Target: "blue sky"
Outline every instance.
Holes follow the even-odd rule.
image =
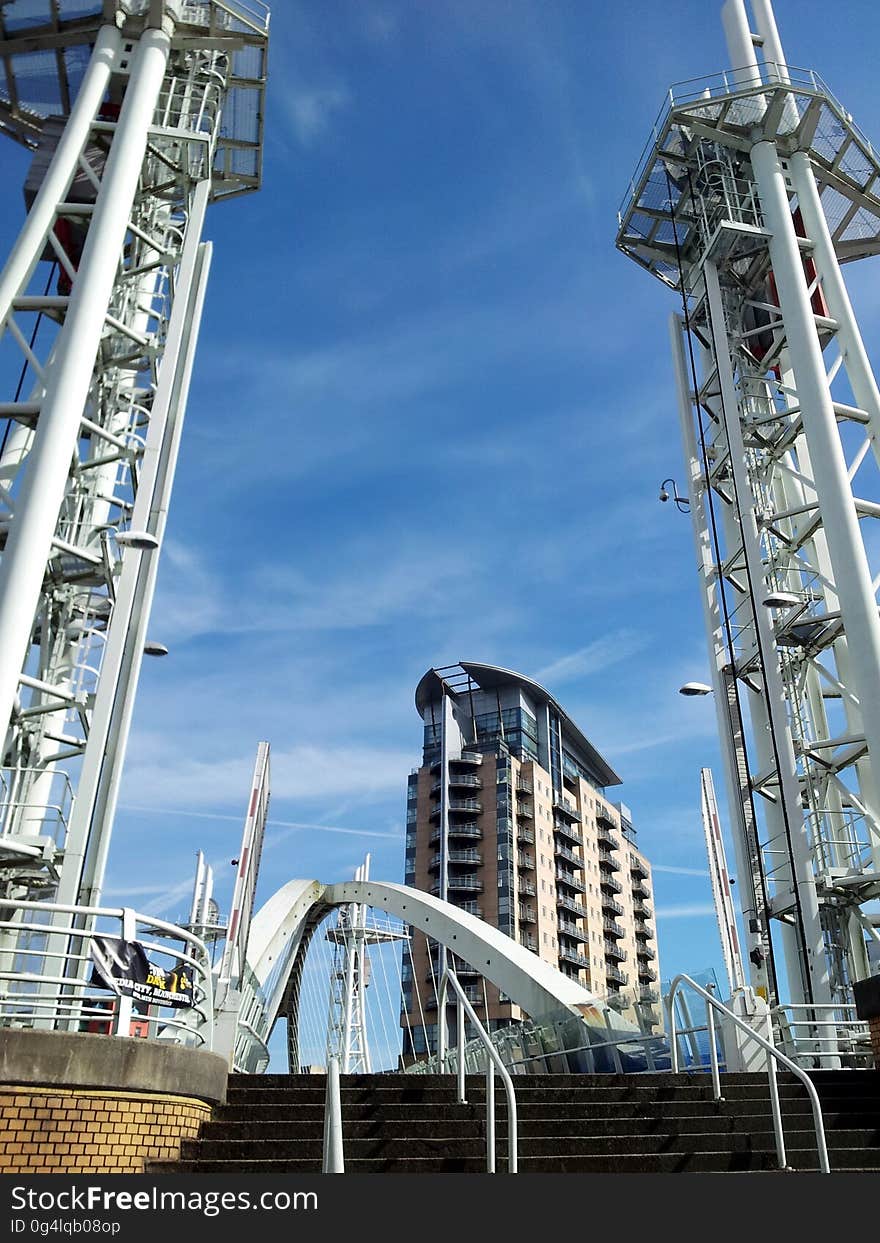
[[[678,696],[680,684],[707,674],[688,519],[656,500],[660,479],[683,476],[666,324],[675,297],[614,250],[617,207],[669,84],[725,68],[726,54],[715,0],[598,4],[574,0],[284,0],[273,12],[263,191],[211,209],[206,232],[216,251],[150,633],[171,648],[167,659],[145,662],[104,897],[174,918],[187,910],[196,849],[214,862],[221,908],[228,902],[253,755],[260,737],[273,744],[273,798],[259,897],[297,875],[346,878],[370,849],[375,877],[402,880],[406,773],[419,762],[421,731],[412,692],[426,668],[466,659],[507,665],[543,682],[626,780],[618,794],[632,808],[642,844],[653,862],[662,973],[721,965],[699,817],[699,767],[709,765],[722,785],[711,703]],[[817,69],[871,137],[880,140],[876,71],[880,10],[867,0],[841,5],[832,23],[819,0],[776,0],[777,17],[790,64]],[[880,289],[874,261],[850,279],[870,353],[880,359]],[[9,194],[0,221],[7,245],[20,219],[20,198]],[[16,186],[24,161],[7,144],[5,165]]]

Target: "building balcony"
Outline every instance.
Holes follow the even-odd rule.
[[[482,778],[477,775],[465,772],[450,772],[448,784],[450,788],[471,789],[482,789]],[[442,779],[433,783],[430,792],[433,797],[441,793],[443,785]]]
[[[517,851],[517,866],[524,870],[535,871],[535,858],[527,853]]]
[[[558,949],[558,958],[562,961],[578,966],[580,968],[587,969],[591,966],[589,958],[577,951],[564,946],[560,945]]]
[[[532,881],[524,880],[520,880],[518,883],[518,894],[521,896],[527,896],[532,897],[536,896],[536,886]]]
[[[644,879],[648,879],[649,873],[646,867],[638,857],[631,853],[629,855],[630,872],[635,876]]]
[[[646,945],[640,943],[637,948],[637,956],[641,959],[648,961],[652,961],[656,959],[656,955],[655,951]]]
[[[639,964],[638,969],[638,975],[640,982],[643,981],[656,982],[658,977],[657,972],[650,968],[643,965]]]
[[[612,937],[622,938],[626,935],[625,930],[619,923],[608,917],[603,917],[603,926],[606,933]]]
[[[624,916],[625,908],[618,902],[609,895],[603,892],[601,898],[602,911],[612,915]]]
[[[659,1003],[660,997],[658,990],[648,987],[640,987],[638,992],[639,1000],[642,1004],[651,1005]]]
[[[449,758],[450,771],[453,766],[462,766],[473,767],[481,765],[483,761],[483,755],[478,752],[472,752],[464,751],[458,756]],[[440,771],[442,764],[442,760],[438,759],[433,761],[430,767],[431,774]]]
[[[465,866],[480,866],[483,860],[481,852],[471,849],[449,850],[447,858],[450,864],[457,864]],[[437,871],[441,865],[441,856],[439,853],[432,856],[428,866],[431,871]]]
[[[575,873],[562,870],[557,868],[556,873],[557,884],[565,884],[570,888],[582,894],[586,892],[586,886],[576,877]]]
[[[603,866],[613,871],[619,871],[621,867],[620,863],[613,853],[599,847],[598,854],[600,866]]]
[[[453,904],[459,909],[480,919],[483,919],[483,909],[475,900],[453,900]]]
[[[596,815],[597,821],[602,821],[613,828],[619,828],[617,817],[615,812],[596,801]]]
[[[479,971],[456,956],[447,953],[446,965],[451,969],[462,979],[480,977]],[[433,968],[428,970],[425,975],[425,980],[430,984],[439,983],[438,973],[439,967],[439,953],[432,951],[432,960]]]
[[[647,903],[642,900],[635,900],[633,908],[635,916],[643,920],[648,919],[652,917],[652,909]]]
[[[475,1008],[483,1008],[484,1003],[483,989],[472,986],[463,986],[463,991],[471,1005]],[[438,998],[432,994],[424,1000],[424,1009],[429,1010],[434,1010],[438,1008]],[[452,1007],[457,1005],[457,995],[451,987],[447,989],[446,1006]]]
[[[516,835],[518,843],[530,844],[534,844],[535,840],[535,835],[533,830],[524,826],[516,825]]]
[[[479,815],[483,809],[482,803],[472,798],[465,799],[450,799],[448,803],[448,811],[451,823],[453,817],[464,816],[470,817]],[[437,822],[441,814],[441,808],[439,803],[430,810],[429,817],[432,822]]]
[[[583,836],[572,824],[560,817],[554,817],[554,833],[565,838],[578,845],[583,846],[584,841]]]
[[[627,951],[620,948],[617,942],[608,938],[604,938],[604,952],[606,960],[613,960],[617,962],[624,962],[627,958]]]
[[[629,976],[610,963],[606,963],[605,974],[607,981],[612,981],[621,987],[627,987],[629,980]]]
[[[447,881],[447,892],[457,891],[461,892],[466,891],[477,893],[483,892],[483,882],[474,876],[448,876]],[[440,883],[436,882],[431,887],[431,893],[435,896],[439,896],[441,891]]]
[[[635,918],[634,922],[635,926],[635,934],[636,938],[654,939],[654,931],[647,925],[643,919],[639,918]]]
[[[609,873],[604,871],[600,873],[599,882],[603,890],[619,894],[622,894],[623,890],[622,885]]]
[[[634,898],[642,898],[646,899],[651,897],[649,888],[644,880],[633,878],[631,882],[632,893]]]
[[[563,818],[572,822],[580,823],[582,818],[581,813],[569,800],[558,794],[554,794],[553,801],[553,807]]]
[[[558,919],[557,931],[560,935],[564,935],[580,942],[587,942],[589,939],[589,933],[570,920]]]
[[[583,858],[577,855],[568,848],[557,844],[555,847],[556,856],[565,859],[574,864],[579,868],[583,868]]]
[[[516,780],[516,786],[515,786],[517,793],[525,793],[532,794],[534,789],[534,783],[525,778],[518,776]]]
[[[519,904],[518,909],[518,915],[520,924],[536,924],[536,909],[526,904]]]
[[[588,917],[588,909],[567,893],[557,892],[556,901],[557,908],[561,908],[579,917]]]
[[[517,799],[516,806],[516,815],[522,819],[533,820],[534,818],[534,812],[532,804],[522,802]]]
[[[521,932],[519,936],[519,943],[525,948],[533,952],[537,952],[538,948],[538,942],[536,937],[528,933]]]
[[[476,825],[469,823],[457,823],[449,825],[449,838],[453,837],[470,840],[481,840],[483,835],[481,828]],[[429,844],[434,845],[439,842],[442,836],[442,830],[438,827],[432,833],[429,839]]]
[[[614,850],[621,850],[621,838],[601,820],[597,822],[597,836],[599,843],[604,845],[607,849]]]

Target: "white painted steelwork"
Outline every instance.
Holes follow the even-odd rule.
[[[868,974],[864,906],[880,896],[880,832],[877,765],[880,761],[880,625],[876,542],[866,530],[880,517],[880,395],[840,270],[841,263],[880,253],[880,157],[819,77],[786,64],[770,0],[753,0],[751,20],[743,0],[726,0],[722,11],[732,70],[672,89],[619,214],[618,247],[682,296],[683,311],[673,319],[673,352],[692,521],[734,839],[751,986],[778,1003],[781,953],[791,1002],[814,1007],[850,1002],[852,982]]]
[[[0,13],[0,53],[8,97],[0,99],[0,130],[36,152],[26,187],[30,213],[0,278],[0,347],[10,353],[21,382],[0,406],[5,432],[0,449],[0,717],[4,740],[0,774],[0,893],[19,899],[50,898],[62,907],[94,908],[99,900],[178,450],[211,253],[201,237],[208,202],[259,188],[269,9],[255,0],[110,0],[92,5],[29,4],[22,23],[15,0]],[[8,927],[0,939],[0,962],[6,966],[29,933]],[[63,920],[58,935],[44,934],[47,957],[68,954],[72,933]],[[56,99],[46,101],[45,66],[56,70]],[[230,938],[229,953],[242,950],[238,938]]]
[[[711,770],[704,767],[701,771],[701,802],[703,823],[713,895],[725,967],[731,996],[746,986],[746,981],[735,918],[733,899]]]
[[[375,881],[352,881],[326,886],[315,880],[292,880],[275,893],[256,914],[252,923],[237,1029],[216,1037],[215,1050],[229,1056],[236,1069],[259,1072],[268,1066],[268,1041],[279,1014],[287,1017],[290,1066],[299,1066],[297,1025],[301,974],[312,935],[330,909],[354,904],[384,911],[439,942],[464,961],[473,965],[528,1015],[568,1014],[604,1031],[608,1005],[585,988],[480,919],[422,891],[402,885]],[[613,1023],[619,1031],[639,1034],[635,1025],[615,1013]]]

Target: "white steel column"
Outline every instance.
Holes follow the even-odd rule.
[[[147,134],[162,83],[170,46],[168,35],[152,29],[142,36],[132,62],[130,79],[65,322],[47,384],[15,514],[0,567],[0,720],[11,718],[32,624],[90,385],[95,360],[146,148]]]
[[[752,986],[769,999],[767,964],[758,965],[750,955],[757,948],[764,952],[761,933],[753,930],[758,918],[758,898],[752,883],[753,869],[749,858],[747,838],[748,829],[743,814],[741,780],[748,780],[748,761],[743,749],[740,766],[735,764],[737,746],[732,734],[728,699],[727,678],[720,666],[720,651],[724,648],[723,622],[715,588],[722,589],[715,567],[705,498],[707,487],[694,430],[692,391],[682,334],[684,327],[679,314],[672,314],[669,322],[682,442],[688,476],[687,488],[706,639],[711,659],[710,671],[718,732],[723,744],[721,748],[729,813],[734,823],[732,833],[739,882],[738,897],[746,942],[749,973]]]
[[[52,228],[58,204],[63,201],[75,174],[93,122],[104,97],[121,48],[122,38],[117,28],[107,25],[100,31],[76,100],[62,132],[48,169],[14,248],[0,276],[0,323],[5,323],[14,299],[25,286],[40,258],[45,240]]]
[[[810,450],[815,484],[830,555],[836,571],[836,587],[847,636],[849,654],[856,685],[861,688],[860,705],[869,753],[880,757],[880,695],[874,693],[880,662],[880,618],[852,495],[832,401],[781,163],[774,142],[759,142],[751,151],[751,161],[766,223],[771,233],[768,244],[786,333],[786,339],[797,389],[805,436]]]
[[[795,191],[807,234],[813,249],[813,257],[830,315],[837,322],[837,335],[847,374],[857,404],[869,418],[867,426],[875,456],[880,464],[880,393],[836,255],[833,242],[809,158],[805,152],[797,152],[788,159],[788,168],[792,186]]]
[[[799,905],[803,937],[803,994],[798,1000],[820,1004],[831,1000],[810,847],[803,819],[796,764],[787,720],[785,695],[775,654],[774,639],[767,612],[754,597],[763,585],[763,572],[758,545],[756,516],[753,498],[746,473],[743,435],[733,374],[726,336],[723,303],[717,268],[713,262],[705,261],[704,270],[715,363],[717,367],[732,475],[737,495],[743,551],[750,584],[757,644],[760,655],[779,782],[779,796],[784,814],[787,841],[791,851],[793,896]],[[801,982],[789,979],[793,996],[801,987]]]

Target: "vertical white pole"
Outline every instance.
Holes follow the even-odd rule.
[[[751,151],[751,160],[766,225],[770,231],[769,248],[800,406],[805,437],[809,445],[814,477],[829,553],[836,572],[836,585],[855,685],[865,688],[859,700],[869,753],[880,757],[880,695],[871,693],[880,671],[880,621],[868,563],[853,500],[824,363],[780,159],[773,143],[760,141]]]
[[[53,226],[58,204],[62,203],[77,169],[79,157],[85,146],[93,120],[104,97],[121,45],[121,34],[109,24],[100,30],[83,81],[44,178],[15,246],[0,276],[0,323],[5,323],[14,299],[26,285],[42,253],[45,240]]]
[[[791,993],[801,1001],[830,1002],[828,975],[810,847],[803,819],[796,763],[786,713],[786,704],[768,611],[754,599],[753,608],[765,685],[765,701],[770,718],[771,736],[775,741],[781,805],[787,812],[787,843],[793,859],[792,883],[801,913],[804,990],[799,996],[799,980],[789,979]],[[746,456],[736,390],[726,334],[723,303],[717,266],[708,260],[704,266],[707,299],[734,485],[740,499],[743,549],[752,592],[760,591],[764,580],[757,535],[757,520],[745,464]],[[806,292],[801,268],[801,281]]]
[[[113,1034],[129,1037],[131,1028],[131,1019],[133,1007],[132,996],[120,995],[118,1001]],[[136,914],[132,908],[124,908],[122,914],[122,939],[127,942],[133,942],[136,938]]]
[[[152,29],[141,37],[132,65],[131,75],[64,325],[47,382],[33,444],[24,473],[22,488],[0,567],[0,721],[10,719],[62,500],[108,307],[146,147],[148,129],[163,80],[170,44],[167,34]]]
[[[807,234],[813,246],[813,255],[825,299],[831,316],[838,323],[837,336],[847,373],[857,405],[869,416],[868,430],[875,456],[880,464],[880,391],[867,352],[836,255],[834,245],[809,159],[805,152],[797,152],[789,158],[789,175],[795,190]]]
[[[725,0],[721,14],[730,60],[733,70],[733,79],[737,86],[741,87],[759,84],[761,79],[752,36],[744,0]]]

